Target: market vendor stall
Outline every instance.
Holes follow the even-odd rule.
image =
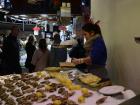
[[[109,95],[111,96],[106,96],[100,93],[102,92],[98,91],[91,90],[93,89],[91,88],[86,88],[81,84],[77,84],[74,79],[77,79],[77,75],[81,75],[82,74],[77,74],[76,70],[74,69],[67,72],[56,72],[54,69],[53,72],[48,71],[44,71],[32,73],[27,73],[19,75],[15,74],[11,75],[3,76],[0,77],[0,105],[117,105],[127,100],[126,98],[122,97],[123,98],[119,98]],[[96,77],[92,76],[89,78],[95,78],[94,80],[95,82],[99,81],[99,78],[95,76]],[[73,77],[70,77],[70,76],[68,72],[72,73]],[[60,68],[52,68],[55,69],[60,70]],[[87,81],[91,81],[89,80],[84,80]],[[125,91],[122,92],[125,93]]]

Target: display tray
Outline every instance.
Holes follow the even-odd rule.
[[[82,74],[77,77],[79,80],[80,81],[85,84],[92,86],[97,86],[98,84],[101,80],[101,78],[97,76],[90,73],[86,74]]]
[[[0,105],[97,105],[97,103],[105,97],[103,94],[98,93],[98,91],[94,91],[93,88],[89,88],[84,86],[83,84],[79,84],[74,81],[78,79],[76,79],[73,81],[70,80],[68,74],[64,72],[55,72],[39,71],[41,72],[29,73],[30,74],[26,73],[20,75],[16,74],[9,75],[5,76],[0,76]],[[119,100],[121,99],[118,100],[115,98],[108,96],[107,97],[102,103],[104,105],[118,105],[123,102],[125,101],[125,99]],[[72,73],[73,76],[76,77],[75,76],[80,73],[75,72],[77,73]]]
[[[60,62],[59,65],[60,63],[60,67],[66,68],[64,67],[70,68],[74,68],[75,66],[75,64],[71,62]]]
[[[48,67],[43,70],[50,71],[61,71],[63,69],[60,67]]]
[[[80,103],[85,103],[85,101],[83,100],[90,98],[94,92],[87,89],[86,88],[86,93],[90,93],[89,95],[83,96],[83,94],[81,90],[82,89],[81,86],[77,85],[75,85],[71,82],[67,76],[61,73],[54,72],[50,72],[42,71],[43,72],[38,72],[30,74],[24,73],[26,74],[16,75],[12,75],[4,76],[0,77],[0,103],[1,101],[0,105],[62,105],[60,104],[67,105],[80,105]]]
[[[43,70],[45,71],[52,72],[56,72],[67,71],[71,70],[73,67],[48,67]]]
[[[109,79],[105,80],[103,80],[99,77],[91,74],[81,74],[83,75],[87,75],[85,76],[81,76],[81,75],[77,77],[77,79],[79,82],[89,86],[96,89],[97,90],[105,86],[109,86],[113,84],[112,83]]]

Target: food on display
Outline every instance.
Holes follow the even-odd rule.
[[[87,88],[82,88],[81,90],[83,94],[88,94],[89,92]]]
[[[36,75],[38,78],[45,77],[46,73],[45,71],[38,71],[40,72],[36,72]]]
[[[23,95],[19,89],[15,89],[15,90],[11,92],[11,96],[12,95],[16,97],[19,97]]]
[[[6,93],[4,93],[0,95],[0,98],[3,100],[5,100],[10,96]]]
[[[41,84],[50,84],[50,82],[51,81],[45,80],[41,82],[39,83]]]
[[[47,71],[59,71],[63,68],[59,67],[48,67],[44,69]]]
[[[84,83],[89,85],[93,85],[99,83],[101,80],[101,78],[95,75],[89,73],[87,74],[83,74],[78,77],[80,81]]]
[[[96,104],[99,105],[103,103],[104,103],[107,98],[108,97],[104,97],[99,99],[96,101]]]
[[[13,98],[9,97],[5,99],[5,101],[6,105],[16,105],[16,104]]]
[[[78,98],[78,102],[81,103],[85,103],[85,97],[81,96]]]
[[[26,90],[23,90],[23,94],[28,93],[33,93],[35,90],[32,88],[30,88]]]
[[[53,103],[55,105],[61,105],[62,104],[61,100],[54,100]]]
[[[41,98],[47,97],[46,96],[43,92],[39,91],[35,93],[36,97]]]
[[[25,73],[20,75],[18,74],[10,75],[5,77],[5,76],[0,77],[0,103],[1,101],[0,105],[39,105],[39,103],[41,103],[48,102],[48,103],[44,105],[79,105],[76,103],[84,103],[85,99],[89,97],[86,96],[91,96],[89,91],[85,88],[83,88],[79,85],[75,85],[69,78],[68,74],[64,73],[41,71],[42,72],[37,72],[29,74]],[[82,96],[78,98],[77,102],[72,100],[71,101],[71,97],[75,96],[77,89],[80,93],[81,91]]]
[[[31,88],[31,86],[27,85],[20,88],[23,90],[26,90]]]
[[[43,88],[45,86],[43,84],[39,84],[37,87],[37,89]]]
[[[75,67],[75,64],[71,62],[60,62],[60,67]]]

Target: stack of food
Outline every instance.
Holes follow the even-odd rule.
[[[71,68],[75,67],[75,64],[71,62],[60,62],[60,67],[71,67]]]
[[[60,67],[48,67],[43,70],[54,72],[57,72],[58,70],[58,72],[62,70],[62,68]]]
[[[90,73],[86,74],[82,74],[78,76],[80,77],[78,77],[80,81],[88,85],[93,86],[98,86],[98,84],[101,80],[101,78],[97,76]]]
[[[62,74],[57,72],[52,72],[48,73],[45,71],[41,71],[43,72],[38,72],[31,74],[27,74],[27,73],[19,75],[13,75],[2,77],[0,77],[0,105],[43,105],[79,105],[80,103],[84,103],[86,99],[87,98],[92,96],[92,92],[85,88],[81,88],[81,87],[82,86],[73,84],[71,80],[70,81],[68,77],[66,74]],[[81,92],[81,94],[82,95],[78,96],[77,101],[72,100],[71,96],[72,97],[76,95],[75,93],[77,90]]]

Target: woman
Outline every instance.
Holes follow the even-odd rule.
[[[53,43],[51,47],[51,55],[50,66],[58,67],[60,62],[65,62],[67,58],[67,49],[65,48],[60,48],[59,46],[61,42],[60,35],[59,34],[55,34],[53,38]]]
[[[20,74],[22,73],[22,69],[20,65],[20,50],[21,48],[20,43],[18,39],[18,36],[20,32],[20,30],[18,26],[14,26],[11,28],[11,32],[4,40],[2,50],[3,51],[2,58],[2,66],[3,72],[5,75],[14,74],[12,73]]]
[[[32,69],[33,65],[31,64],[32,58],[32,57],[36,49],[35,44],[35,40],[34,36],[30,35],[32,36],[29,36],[28,41],[26,44],[25,49],[27,54],[27,58],[25,63],[25,67],[28,68],[28,69],[30,73],[33,72],[33,67]]]
[[[32,63],[35,67],[35,71],[41,71],[42,70],[49,65],[49,50],[47,48],[47,44],[45,39],[40,39],[39,42],[39,47],[35,52],[33,56],[31,64]]]
[[[81,58],[86,57],[85,54],[86,52],[83,45],[84,43],[83,42],[83,38],[77,38],[77,42],[78,42],[76,46],[73,46],[69,53],[69,56],[72,58]],[[76,67],[77,68],[82,71],[86,69],[86,64],[84,63],[80,63],[82,64],[77,64]]]
[[[85,24],[82,28],[84,36],[86,40],[86,42],[84,46],[84,47],[86,51],[86,57],[81,58],[77,59],[78,58],[73,58],[72,62],[76,64],[76,65],[79,64],[86,63],[87,65],[87,72],[93,73],[94,74],[104,79],[108,79],[107,69],[106,71],[105,67],[107,58],[107,54],[106,47],[104,41],[102,37],[100,27],[96,24],[88,23],[86,24]]]
[[[51,44],[55,46],[60,45],[61,41],[60,36],[57,32],[55,35],[54,33],[53,40],[53,44]]]

